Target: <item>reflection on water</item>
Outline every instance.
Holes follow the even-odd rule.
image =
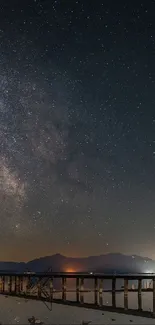
[[[84,302],[87,303],[93,303],[95,302],[93,288],[94,290],[94,285],[93,280],[88,279],[84,283],[84,290],[92,290],[92,292],[85,292],[84,295]],[[146,311],[152,311],[153,300],[152,293],[150,292],[142,292],[142,309]],[[135,292],[128,292],[128,308],[134,309],[138,309],[138,294]],[[53,298],[57,298],[60,299],[62,298],[61,285],[61,280],[59,279],[54,279],[54,289],[60,291],[56,293],[54,293]],[[103,292],[102,297],[102,304],[112,306],[112,294],[109,292]],[[116,307],[124,307],[124,294],[123,292],[121,293],[116,293]],[[76,280],[74,279],[67,279],[66,285],[66,289],[75,291],[76,285]],[[76,292],[67,292],[66,294],[66,298],[67,300],[76,301]],[[28,279],[23,278],[21,291],[25,292],[27,291]],[[111,290],[111,280],[104,280],[104,290]],[[10,285],[9,281],[9,277],[6,277],[5,286],[5,291],[9,291]],[[123,284],[123,280],[117,280],[116,283],[116,289],[120,289],[121,288]],[[36,286],[30,290],[31,294],[36,294],[37,290]],[[11,280],[13,280],[11,284],[13,292],[15,289],[15,283],[14,279]],[[31,284],[37,283],[37,279],[32,279]],[[48,293],[49,290],[49,285],[47,284],[45,288]],[[129,280],[129,288],[133,285],[133,281],[132,280],[131,284]],[[135,281],[134,286],[135,284],[135,289],[138,285],[138,281]],[[143,288],[145,284],[144,282],[143,286]]]
[[[114,317],[119,320],[118,323],[120,324],[126,323],[134,317],[125,315],[107,316],[111,313],[104,312],[104,317],[110,317],[103,323],[103,316],[102,311],[92,310],[84,308],[73,307],[53,304],[51,313],[42,302],[29,300],[21,298],[5,297],[0,295],[0,323],[5,324],[28,324],[28,319],[34,315],[36,317],[46,324],[81,324],[83,320],[92,320],[92,324],[107,324],[111,324],[111,318]],[[142,292],[142,309],[145,311],[152,311],[153,299],[151,292]],[[128,292],[128,309],[138,309],[138,294],[135,292]],[[112,306],[112,294],[109,292],[103,292],[102,297],[103,305]],[[120,293],[116,293],[116,307],[124,307],[124,292]],[[94,303],[94,292],[84,292],[84,303]],[[145,323],[150,324],[154,323],[154,319],[143,319],[136,316],[137,324]],[[84,282],[84,289],[94,290],[94,284],[92,280],[89,280]],[[67,289],[71,290],[75,290],[76,280],[71,279],[67,281]],[[76,301],[76,292],[66,292],[66,299],[72,301]],[[61,289],[61,283],[60,279],[55,279],[54,284],[54,289],[59,290]],[[111,289],[111,281],[104,281],[104,290],[108,290]],[[27,291],[27,281],[23,278],[21,291]],[[58,292],[54,293],[53,298],[60,299],[62,298],[62,292]],[[117,281],[116,288],[120,289],[123,284],[123,281]],[[5,290],[9,290],[9,277],[5,283]],[[15,282],[14,278],[11,285],[14,292],[15,289]],[[36,290],[31,290],[31,294],[35,294]],[[48,292],[49,287],[45,288]],[[135,287],[138,285],[135,281]],[[129,283],[130,286],[134,284]]]
[[[151,311],[153,310],[152,293],[150,292],[146,293],[142,293],[142,309],[146,311]],[[128,308],[134,309],[138,309],[138,294],[135,292],[129,292],[128,295]],[[112,306],[112,295],[113,294],[104,292],[102,295],[103,301],[103,305],[107,305]],[[122,293],[116,293],[116,307],[124,307],[124,294]],[[87,303],[94,303],[94,292],[89,292],[91,293],[84,293],[84,302]],[[68,300],[76,301],[76,293],[73,293],[67,292],[66,297],[67,301]],[[62,297],[62,293],[54,293],[54,298],[58,298],[61,299]]]
[[[43,303],[38,301],[34,301],[10,297],[6,298],[4,296],[0,296],[0,321],[4,324],[28,324],[28,318],[34,316],[38,318],[46,324],[81,324],[83,320],[92,320],[92,324],[111,324],[111,319],[114,318],[118,320],[118,324],[126,324],[130,323],[129,320],[133,319],[135,324],[139,324],[143,323],[152,324],[155,322],[153,319],[143,319],[139,317],[135,317],[131,316],[113,314],[104,312],[104,316],[101,311],[93,310],[88,310],[84,308],[72,307],[54,304],[51,313]],[[152,309],[152,293],[142,293],[143,303],[143,308],[146,310]],[[137,294],[135,293],[129,293],[129,308],[136,308]],[[124,298],[123,294],[121,293],[116,295],[116,303],[118,307],[123,306]],[[90,303],[94,301],[94,297],[93,293],[86,293],[84,296],[84,301]],[[103,300],[105,304],[111,304],[111,293],[103,293]],[[67,299],[71,300],[75,300],[76,294],[74,293],[67,293]],[[61,293],[54,294],[54,298],[61,298]]]

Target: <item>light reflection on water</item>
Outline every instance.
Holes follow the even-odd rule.
[[[143,310],[148,311],[152,311],[153,304],[152,299],[152,293],[150,292],[146,293],[142,293],[142,306]],[[128,308],[134,309],[138,309],[138,294],[135,292],[129,292],[128,295]],[[103,305],[113,306],[112,305],[112,295],[113,294],[104,292],[102,296],[103,298]],[[124,294],[122,293],[116,293],[116,307],[123,307],[124,305]],[[84,293],[84,302],[87,303],[94,303],[94,292],[90,292],[88,293]],[[73,293],[67,292],[66,297],[67,301],[68,300],[76,301],[76,293]],[[62,295],[61,293],[55,293],[53,298],[57,298],[59,299],[63,296]]]
[[[151,292],[143,293],[142,291],[142,309],[148,311],[152,311],[153,303],[152,295],[153,296]],[[128,308],[134,309],[138,309],[138,294],[135,292],[128,292]],[[112,294],[108,292],[103,292],[102,298],[103,300],[103,305],[107,305],[111,306],[112,304]],[[124,305],[124,294],[122,293],[116,293],[116,307],[123,307]],[[94,303],[94,292],[90,292],[88,293],[84,293],[84,302],[89,303]],[[76,284],[76,280],[74,279],[67,279],[66,286],[70,291],[70,289],[75,290]],[[84,289],[86,289],[93,290],[94,286],[92,280],[86,280],[84,284]],[[76,292],[67,292],[66,298],[69,300],[76,301]],[[54,279],[54,287],[57,291],[61,289],[61,283],[60,279]],[[107,280],[105,281],[104,282],[104,290],[111,289],[111,280]],[[116,289],[120,289],[123,283],[122,279],[121,281],[116,281]],[[60,292],[58,293],[54,293],[54,298],[62,298],[62,293]],[[23,281],[23,291],[27,291],[26,290],[27,281]],[[6,281],[5,286],[5,290],[9,290],[8,281]],[[15,283],[16,282],[12,281],[12,290],[16,289],[15,288]],[[135,281],[135,287],[139,286],[138,285],[138,281]],[[33,290],[30,292],[35,294],[36,290]],[[131,286],[130,281],[129,284]],[[48,287],[47,292],[49,289]]]
[[[29,300],[28,302],[24,299],[10,297],[6,298],[0,295],[0,323],[5,324],[28,324],[28,318],[33,315],[38,318],[46,324],[81,324],[84,319],[87,320],[93,319],[92,323],[101,324],[111,324],[111,318],[115,317],[119,324],[124,323],[128,324],[130,318],[135,319],[134,324],[138,324],[144,323],[151,324],[155,323],[153,319],[147,319],[138,317],[134,318],[131,316],[114,314],[116,316],[107,316],[111,313],[104,313],[104,317],[107,317],[107,320],[103,322],[103,316],[101,311],[93,310],[88,310],[85,308],[80,308],[76,307],[59,305],[53,304],[52,313],[47,308],[42,302]],[[142,293],[142,306],[143,310],[148,311],[152,311],[152,292]],[[134,309],[138,309],[138,294],[135,292],[128,292],[128,308]],[[112,306],[112,294],[108,292],[103,292],[103,305]],[[116,293],[116,307],[124,307],[124,293]],[[84,302],[89,303],[94,303],[94,292],[90,292],[88,293],[84,293]],[[76,292],[67,292],[66,297],[67,300],[76,301]],[[75,280],[70,280],[72,281],[67,281],[67,288],[71,289],[75,289]],[[93,289],[93,282],[87,281],[84,286],[85,289]],[[54,287],[59,291],[61,287],[61,282],[56,280]],[[104,285],[104,289],[111,289],[111,283],[107,281]],[[62,293],[60,292],[58,293],[54,293],[54,298],[62,299]],[[26,283],[24,280],[23,285],[23,290],[26,291]],[[15,285],[14,280],[12,284],[12,288],[14,291]],[[122,283],[117,283],[117,288],[121,287]],[[6,290],[9,288],[7,282],[4,289]]]
[[[137,322],[134,320],[134,324],[139,324],[144,323],[151,324],[155,323],[153,319],[148,319],[124,315],[120,315],[108,313],[105,312],[103,316],[101,311],[94,310],[90,310],[83,308],[65,306],[61,305],[53,304],[53,310],[50,312],[47,308],[42,302],[29,300],[27,303],[22,297],[21,299],[17,298],[0,296],[0,321],[4,324],[28,324],[28,318],[33,315],[38,318],[46,324],[81,324],[83,320],[92,320],[92,324],[111,324],[111,320],[113,317],[117,319],[119,324],[128,324],[130,319],[135,319]],[[142,293],[143,304],[143,308],[146,310],[152,309],[152,293]],[[129,308],[136,308],[137,293],[129,293]],[[123,306],[124,298],[123,293],[116,294],[116,300],[117,306]],[[111,305],[111,293],[103,293],[103,303]],[[85,302],[90,302],[90,303],[94,301],[94,297],[93,293],[85,293],[84,298]],[[75,300],[75,293],[67,293],[67,299],[71,300]],[[61,293],[54,294],[54,298],[61,298]],[[110,319],[103,323],[103,318]]]
[[[142,293],[142,308],[145,310],[152,310],[152,294],[151,292],[145,293]],[[134,308],[134,309],[138,308],[138,294],[135,292],[128,292],[129,304],[129,308]],[[124,294],[122,293],[116,293],[116,305],[119,307],[123,307],[124,301]],[[111,305],[112,303],[112,297],[111,293],[104,292],[103,295],[103,304],[107,304]],[[84,293],[84,302],[91,303],[95,302],[94,301],[94,295],[93,291],[88,293]],[[75,290],[76,284],[76,280],[74,279],[67,279],[66,286],[67,289],[71,290]],[[84,283],[84,290],[93,290],[94,286],[93,280],[86,280]],[[54,279],[54,288],[57,290],[61,290],[61,280],[59,279]],[[111,284],[111,280],[104,280],[104,290],[110,289],[111,291],[112,286]],[[67,292],[67,299],[75,301],[76,299],[76,295],[75,291],[74,293]],[[116,289],[120,289],[121,288],[123,284],[123,280],[117,280],[116,283]],[[5,288],[6,291],[9,290],[9,278],[6,277]],[[27,281],[24,279],[23,281],[22,290],[26,292]],[[60,298],[62,297],[62,293],[58,292],[60,293],[54,293],[54,297],[56,298]],[[14,292],[15,288],[15,282],[13,278],[12,285],[12,289]],[[135,281],[135,288],[138,287],[138,281]],[[131,288],[132,282],[129,281],[129,288],[130,286]],[[32,289],[32,291],[35,295],[36,290]],[[48,291],[49,287],[45,289]]]

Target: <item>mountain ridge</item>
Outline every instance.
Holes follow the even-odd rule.
[[[50,267],[54,271],[62,271],[66,272],[73,271],[77,272],[82,271],[106,272],[110,273],[111,272],[136,272],[141,273],[150,272],[155,272],[155,261],[150,258],[136,255],[127,255],[119,253],[115,253],[103,254],[95,256],[81,257],[69,257],[56,253],[57,254],[46,256],[40,257],[27,262],[16,262],[8,261],[6,262],[0,261],[0,270],[23,271],[29,270],[37,272],[42,271],[47,271]]]

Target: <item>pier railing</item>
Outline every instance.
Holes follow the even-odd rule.
[[[27,299],[35,299],[43,301],[46,303],[56,303],[67,304],[71,306],[74,306],[105,310],[148,317],[155,317],[155,274],[114,274],[116,275],[81,273],[61,273],[56,272],[54,273],[50,272],[46,273],[32,272],[18,273],[0,272],[0,294],[7,295],[16,296]],[[152,309],[144,311],[142,307],[142,294],[145,292],[152,292]],[[133,309],[129,308],[128,299],[130,292],[137,292],[137,297],[138,309]],[[108,292],[111,294],[112,301],[111,306],[104,305],[103,302],[104,294]],[[117,293],[124,293],[124,303],[123,307],[117,307]],[[94,298],[92,303],[86,303],[84,299],[86,292],[93,292]],[[75,292],[75,300],[67,300],[67,292]],[[67,279],[74,279],[74,288],[67,287]],[[85,281],[90,279],[90,287],[85,288]],[[106,282],[110,280],[111,288],[105,286]],[[54,297],[57,293],[61,293],[61,298]],[[54,281],[57,281],[56,286],[55,285]]]

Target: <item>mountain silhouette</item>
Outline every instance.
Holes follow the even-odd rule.
[[[52,268],[52,271],[56,271],[69,272],[73,271],[78,272],[94,272],[115,273],[113,272],[120,273],[141,273],[146,272],[151,273],[155,272],[155,261],[151,259],[146,257],[136,256],[137,255],[131,256],[125,255],[118,253],[112,253],[108,254],[96,256],[92,256],[80,258],[74,257],[67,257],[60,254],[56,254],[51,256],[47,256],[32,260],[26,263],[22,262],[19,263],[15,262],[0,262],[0,270],[2,271],[6,270],[11,271],[24,271],[28,270],[37,272],[42,272],[46,271],[50,268]]]

